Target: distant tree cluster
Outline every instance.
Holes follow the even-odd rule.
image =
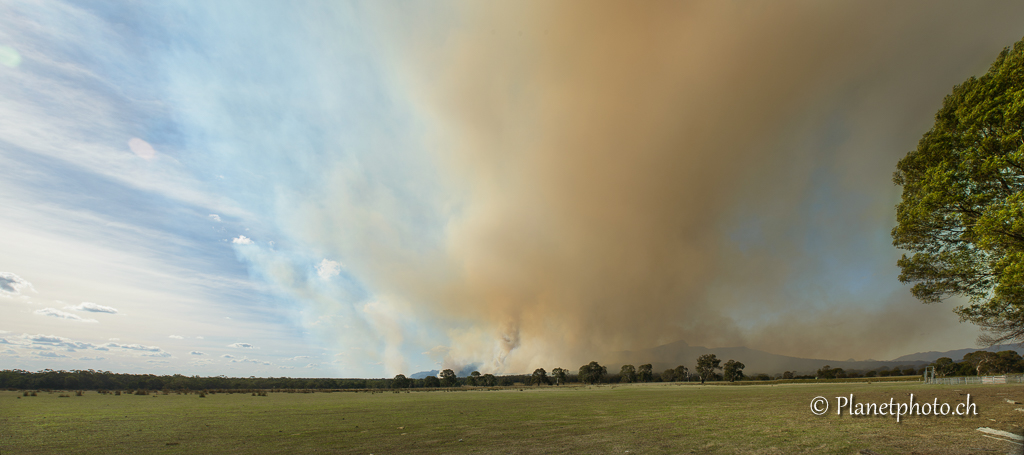
[[[987,351],[978,351],[966,354],[960,362],[955,362],[949,357],[941,357],[931,364],[935,369],[936,376],[942,377],[949,376],[996,375],[1011,373],[1024,373],[1024,358],[1016,352],[1011,350],[1007,350],[994,353]]]

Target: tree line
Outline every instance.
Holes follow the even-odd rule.
[[[622,365],[617,373],[609,373],[608,368],[594,361],[579,367],[576,373],[564,368],[554,368],[549,372],[543,368],[536,369],[532,374],[504,375],[482,374],[477,370],[465,377],[459,377],[450,368],[424,378],[410,378],[401,373],[390,379],[328,378],[237,378],[222,376],[208,377],[176,375],[132,374],[92,370],[44,370],[36,372],[21,370],[0,370],[0,389],[111,390],[306,389],[326,390],[339,389],[364,389],[482,387],[525,385],[560,385],[572,383],[696,382],[717,381],[862,378],[921,375],[925,367],[884,367],[868,371],[846,370],[825,365],[813,375],[802,375],[789,371],[771,376],[764,374],[745,376],[743,363],[733,360],[723,363],[713,353],[699,356],[694,370],[682,365],[655,374],[652,364]],[[945,356],[930,364],[938,377],[1024,373],[1024,359],[1014,350],[997,352],[979,351],[967,354],[959,363]]]

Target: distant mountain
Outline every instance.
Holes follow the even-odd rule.
[[[881,368],[920,366],[930,363],[940,357],[950,357],[956,360],[962,359],[963,355],[981,349],[966,349],[944,352],[931,352],[907,355],[889,361],[867,360],[862,361],[846,360],[808,359],[774,354],[744,347],[708,348],[700,346],[690,346],[683,340],[644,350],[615,352],[610,357],[611,361],[607,363],[609,373],[618,372],[618,367],[624,364],[638,365],[648,363],[652,364],[656,373],[682,364],[692,371],[698,357],[711,352],[724,362],[731,359],[744,363],[745,374],[773,374],[792,371],[798,374],[813,374],[825,365],[846,370],[871,370]],[[1013,346],[999,346],[987,349],[995,351],[1013,349]],[[1024,354],[1024,348],[1017,351]]]
[[[440,370],[432,370],[428,371],[423,371],[412,374],[409,378],[416,379],[422,379],[429,376],[437,376],[440,372]]]

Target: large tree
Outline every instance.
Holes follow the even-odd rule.
[[[569,371],[565,369],[558,367],[559,368],[554,368],[551,372],[552,377],[556,380],[556,385],[559,385],[567,383]]]
[[[967,297],[968,303],[955,309],[962,319],[976,324],[987,330],[980,340],[990,345],[1008,341],[1024,342],[1024,134],[1024,40],[1002,51],[987,73],[979,78],[972,77],[954,88],[935,117],[935,124],[920,140],[917,148],[898,162],[893,181],[903,187],[902,200],[897,207],[897,225],[892,232],[895,247],[910,251],[898,261],[901,283],[914,283],[911,293],[925,303],[935,303],[952,296]]]
[[[542,368],[539,368],[534,371],[529,380],[531,385],[539,385],[544,384],[549,385],[550,383],[546,370]]]
[[[699,357],[697,361],[696,371],[700,378],[702,384],[708,379],[712,378],[716,371],[714,370],[721,369],[720,361],[715,354],[704,354]]]
[[[680,365],[675,368],[675,381],[689,381],[689,376],[688,369],[684,366]]]
[[[621,382],[631,383],[636,381],[636,370],[634,366],[628,364],[621,367],[620,372]]]
[[[734,360],[729,360],[725,365],[723,371],[723,375],[725,380],[730,382],[734,382],[738,379],[744,379],[743,370],[746,366],[742,363]]]
[[[607,374],[607,367],[600,365],[597,361],[593,361],[588,364],[580,367],[578,377],[581,382],[593,384],[593,383],[600,382],[603,376]]]
[[[643,364],[637,369],[636,378],[638,382],[649,382],[653,380],[653,368],[652,364]]]
[[[456,374],[453,370],[449,369],[444,369],[440,374],[440,385],[443,387],[450,387],[457,386],[458,382]]]
[[[392,384],[392,388],[407,388],[411,386],[411,381],[403,374],[399,374],[394,377]]]

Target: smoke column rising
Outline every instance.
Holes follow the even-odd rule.
[[[378,5],[370,9],[396,83],[414,105],[429,166],[440,188],[420,196],[441,220],[427,247],[410,246],[414,223],[390,210],[392,199],[351,196],[351,171],[328,173],[324,181],[332,200],[289,208],[283,216],[305,242],[336,253],[377,295],[372,314],[399,343],[432,344],[430,335],[401,333],[404,326],[427,325],[446,334],[431,354],[447,368],[477,363],[484,372],[523,372],[537,367],[574,366],[618,350],[641,349],[681,339],[698,346],[746,345],[782,354],[834,358],[895,356],[948,339],[956,348],[977,334],[971,327],[958,326],[948,307],[920,306],[896,280],[896,251],[887,239],[899,190],[889,181],[895,161],[913,147],[951,86],[983,70],[1000,49],[1021,37],[1019,4],[968,5],[955,3],[787,2],[512,2],[501,4],[468,2],[439,5]]]

